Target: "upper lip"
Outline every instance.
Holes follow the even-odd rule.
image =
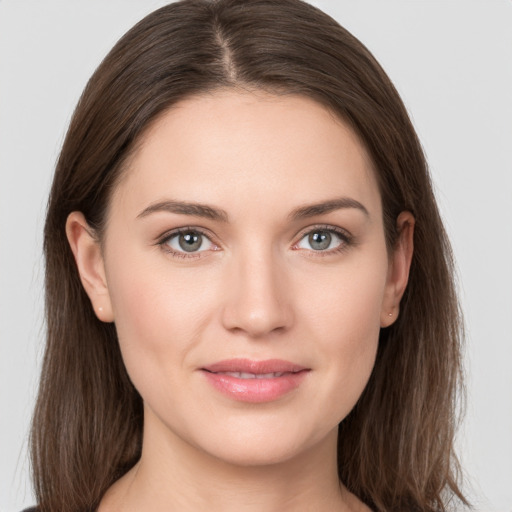
[[[236,359],[223,360],[204,367],[202,369],[212,373],[229,372],[239,372],[256,374],[283,373],[290,372],[294,373],[309,369],[305,367],[285,360],[276,359],[260,360],[261,361],[239,358],[235,358]]]

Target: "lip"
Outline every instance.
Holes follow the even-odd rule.
[[[246,359],[231,359],[217,362],[200,369],[208,382],[218,391],[237,401],[255,403],[270,402],[280,398],[298,387],[311,369],[285,360],[273,359],[258,361]],[[242,376],[232,374],[246,374]],[[247,376],[252,373],[254,377]]]

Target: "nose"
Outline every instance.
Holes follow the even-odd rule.
[[[256,253],[242,255],[230,266],[229,275],[226,279],[226,298],[222,312],[222,321],[225,328],[230,331],[242,333],[251,338],[262,338],[271,333],[282,332],[289,329],[293,321],[293,311],[291,298],[285,270],[276,257],[269,250]]]

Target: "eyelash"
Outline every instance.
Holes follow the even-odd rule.
[[[157,243],[161,247],[163,251],[176,258],[183,259],[195,259],[201,257],[202,252],[206,251],[193,252],[177,251],[171,248],[167,245],[171,239],[182,234],[193,233],[198,234],[210,241],[210,243],[216,247],[219,247],[211,240],[212,236],[202,229],[194,227],[184,227],[173,230],[162,235]]]
[[[336,235],[341,240],[338,246],[334,248],[326,250],[318,250],[316,251],[312,249],[307,251],[314,257],[325,257],[344,252],[351,246],[355,245],[354,237],[350,233],[343,229],[329,225],[318,225],[309,227],[302,231],[296,243],[291,248],[295,250],[308,250],[297,247],[300,242],[307,236],[317,232],[323,232]]]
[[[292,250],[307,250],[315,257],[323,257],[341,253],[345,251],[355,243],[352,235],[343,229],[327,225],[318,225],[309,227],[301,232],[296,243],[292,246]],[[202,253],[207,251],[192,252],[178,251],[170,248],[168,244],[170,240],[182,234],[191,233],[199,234],[209,240],[212,245],[218,250],[218,245],[212,240],[212,236],[201,228],[193,227],[184,227],[173,230],[162,235],[157,242],[164,252],[175,258],[184,259],[195,259],[201,257]],[[300,242],[307,236],[317,232],[324,232],[333,234],[341,240],[340,244],[336,248],[325,250],[310,250],[297,247]]]

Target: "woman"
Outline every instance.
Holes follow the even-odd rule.
[[[121,39],[92,77],[74,114],[56,170],[45,229],[48,340],[32,437],[34,480],[40,510],[239,510],[446,510],[454,499],[466,502],[457,484],[453,442],[455,393],[460,375],[460,325],[453,283],[450,251],[436,207],[422,151],[402,103],[386,75],[362,44],[319,10],[296,0],[191,1],[166,6],[144,19]]]

